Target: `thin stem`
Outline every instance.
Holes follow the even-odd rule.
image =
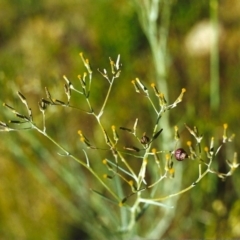
[[[158,114],[158,110],[156,109],[155,105],[149,95],[147,95],[147,97],[151,104],[156,114]]]
[[[176,193],[168,195],[168,196],[152,199],[150,200],[155,201],[163,201],[167,199],[171,198],[175,196],[177,196],[184,193],[188,191],[194,187],[195,187],[197,183],[201,181],[205,176],[207,174],[212,172],[212,170],[210,169],[213,159],[213,157],[212,157],[207,165],[208,166],[206,170],[202,173],[201,168],[201,163],[199,163],[199,174],[198,179],[194,182],[188,187]]]
[[[107,93],[105,97],[104,102],[102,106],[100,111],[99,112],[98,117],[97,115],[98,120],[102,115],[104,111],[106,105],[110,95],[112,88],[115,78],[113,77],[111,82],[109,81],[110,83]]]
[[[128,163],[127,162],[121,153],[122,152],[117,151],[117,153],[121,160],[125,165],[135,180],[136,181],[137,181],[137,177],[135,173]],[[102,132],[103,132],[104,136],[106,134],[105,130],[101,122],[99,115],[97,115],[93,114],[97,120]],[[106,143],[111,147],[109,148],[114,148],[114,144],[112,140],[109,137],[109,143]],[[110,90],[109,92],[108,96],[110,94]]]
[[[214,111],[218,111],[219,107],[220,100],[219,85],[219,59],[218,40],[219,36],[218,15],[218,0],[211,0],[210,3],[210,9],[211,21],[213,33],[211,45],[210,66],[210,80],[211,78],[210,85],[210,105],[212,110]]]
[[[73,159],[77,162],[81,164],[84,167],[89,170],[89,171],[101,184],[119,203],[120,201],[120,200],[118,196],[107,186],[104,182],[96,173],[88,164],[81,160],[71,154],[63,147],[52,138],[45,132],[40,129],[34,124],[32,122],[32,127],[47,138],[53,143],[67,155],[65,156],[68,156]]]

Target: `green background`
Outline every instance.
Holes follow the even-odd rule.
[[[135,93],[131,80],[138,77],[148,86],[155,81],[151,54],[148,42],[141,28],[136,10],[131,1],[122,0],[116,1],[98,0],[94,1],[80,0],[45,0],[41,1],[21,0],[0,0],[0,101],[22,110],[24,109],[16,94],[18,90],[26,97],[33,111],[34,121],[40,125],[42,117],[38,109],[38,101],[45,96],[44,87],[48,87],[54,97],[61,99],[65,98],[63,87],[64,81],[62,76],[66,75],[72,82],[78,84],[77,76],[85,71],[78,52],[83,52],[85,57],[89,59],[94,73],[91,101],[95,109],[99,108],[107,87],[107,81],[98,73],[97,69],[109,68],[109,57],[116,59],[119,53],[123,64],[121,76],[114,87],[103,122],[110,129],[111,125],[131,127],[136,117],[140,118],[142,131],[147,131],[152,123],[147,101]],[[91,231],[98,231],[99,225],[104,224],[111,227],[111,220],[102,218],[101,211],[109,206],[87,189],[95,188],[95,179],[89,176],[85,170],[71,160],[58,155],[58,149],[36,132],[2,132],[0,150],[0,239],[80,239],[80,235],[88,239]],[[240,144],[239,104],[240,80],[240,4],[238,0],[229,1],[225,0],[219,1],[219,22],[221,26],[219,48],[220,103],[219,110],[215,112],[210,109],[210,54],[208,50],[192,47],[187,40],[196,24],[209,22],[209,1],[175,0],[172,7],[168,44],[168,85],[170,102],[174,101],[183,87],[187,89],[183,102],[170,112],[170,121],[173,127],[178,124],[184,147],[189,137],[184,127],[184,123],[190,126],[196,125],[203,134],[207,145],[211,136],[221,138],[223,123],[228,123],[230,132],[234,132],[236,136],[232,151],[238,151]],[[240,238],[240,210],[239,169],[234,175],[223,182],[214,175],[209,175],[191,191],[181,196],[176,207],[175,216],[162,238],[180,239],[199,238]],[[81,129],[91,139],[101,146],[104,140],[99,131],[94,120],[81,113],[59,108],[51,108],[47,114],[47,129],[49,134],[77,155],[83,156],[77,131]],[[192,169],[188,163],[184,162],[183,186],[188,186],[197,176],[197,169]],[[5,122],[13,116],[9,111],[1,106],[1,121]],[[92,157],[97,159],[96,168],[106,155],[104,151],[94,152]],[[220,155],[216,167],[227,172],[224,155]],[[73,102],[81,108],[86,107],[84,100],[74,94]],[[104,240],[104,232],[98,238]],[[103,174],[104,169],[99,168]],[[144,224],[142,231],[144,237]]]

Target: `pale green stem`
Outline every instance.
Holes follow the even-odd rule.
[[[171,8],[172,1],[166,0],[161,1],[159,0],[155,0],[151,1],[144,1],[140,3],[136,0],[135,3],[141,24],[144,32],[149,42],[150,47],[153,59],[154,68],[155,68],[158,87],[161,93],[163,93],[167,101],[169,95],[168,91],[167,76],[167,48],[168,32],[170,20],[170,16]],[[163,141],[161,146],[164,148],[168,147],[171,140],[171,128],[169,122],[169,115],[167,111],[165,115],[161,122],[162,126],[164,126],[164,130],[162,136]],[[160,27],[158,24],[158,18],[161,17],[161,21]],[[160,4],[162,8],[161,16],[160,16],[159,12]]]
[[[136,6],[140,21],[141,24],[149,43],[153,59],[153,62],[156,73],[156,78],[158,87],[160,92],[164,94],[166,100],[169,101],[169,97],[167,79],[167,47],[168,33],[170,18],[171,7],[172,1],[170,0],[142,0],[135,0],[134,2]],[[171,141],[172,137],[171,128],[169,122],[169,115],[168,110],[161,120],[159,125],[163,127],[162,140],[159,145],[161,149],[165,150],[171,148]],[[159,220],[157,224],[156,223],[154,227],[154,231],[150,234],[151,238],[158,238],[162,236],[169,225],[171,221],[174,216],[174,212],[163,211],[162,220]],[[168,183],[164,184],[164,188],[168,193],[172,187]],[[180,189],[180,181],[175,187],[176,189]],[[177,198],[175,198],[170,204],[176,204]],[[179,169],[179,175],[181,175],[181,169]],[[161,5],[161,16],[159,11]],[[159,24],[159,16],[160,18],[160,27]]]
[[[199,175],[197,180],[189,186],[187,188],[183,189],[180,191],[176,193],[167,195],[168,196],[152,199],[150,200],[155,201],[163,201],[168,199],[182,194],[188,191],[197,185],[197,183],[201,181],[204,177],[206,175],[209,173],[213,172],[212,171],[210,168],[213,160],[213,157],[212,157],[209,162],[210,163],[204,165],[207,165],[207,169],[202,173],[202,168],[201,168],[202,166],[200,162],[199,167]]]
[[[108,100],[111,92],[112,88],[115,78],[113,76],[112,81],[108,81],[110,82],[110,85],[107,92],[106,96],[104,100],[104,102],[102,106],[100,111],[99,112],[98,117],[97,115],[97,119],[101,119],[99,118],[101,117],[103,113]]]
[[[118,196],[107,186],[104,182],[96,173],[88,164],[83,161],[72,155],[63,147],[52,138],[45,132],[40,129],[35,125],[32,122],[32,128],[36,130],[47,138],[53,143],[67,155],[65,156],[67,156],[73,159],[77,162],[79,163],[89,171],[101,184],[119,203],[120,201],[120,200]]]
[[[219,78],[219,53],[218,42],[219,36],[218,15],[218,0],[211,0],[210,3],[210,7],[211,23],[213,32],[211,44],[210,66],[210,102],[211,110],[216,111],[214,112],[218,111],[220,102]]]

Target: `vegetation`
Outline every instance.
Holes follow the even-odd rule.
[[[8,133],[1,133],[4,139],[1,149],[1,181],[2,195],[0,207],[2,215],[0,233],[1,239],[71,239],[83,235],[87,238],[129,238],[134,236],[155,238],[230,237],[238,237],[239,207],[238,172],[225,180],[238,167],[236,150],[239,142],[231,142],[238,133],[236,111],[238,104],[238,74],[235,48],[238,28],[234,15],[227,15],[225,3],[219,4],[219,43],[219,53],[216,53],[216,46],[200,52],[190,44],[192,35],[188,33],[193,25],[207,17],[208,2],[182,4],[173,2],[169,5],[162,1],[155,22],[157,32],[146,32],[151,1],[127,2],[98,2],[93,6],[83,0],[79,6],[72,1],[34,3],[21,1],[16,6],[10,1],[2,2],[6,21],[1,21],[1,36],[0,81],[2,85],[1,98],[9,111],[1,110],[1,130]],[[160,55],[153,57],[159,43],[163,60],[156,61]],[[76,59],[80,48],[91,58],[90,63],[82,54]],[[110,67],[100,67],[110,54]],[[7,22],[18,22],[11,31]],[[211,84],[208,63],[212,53],[211,64]],[[226,121],[235,134],[227,134],[228,126]],[[212,12],[212,21],[216,24],[216,13]],[[64,90],[60,79],[63,74],[65,83]],[[219,83],[218,93],[211,91]],[[214,94],[218,94],[218,100],[214,103]],[[220,73],[216,62],[219,58]],[[46,98],[41,94],[45,88]],[[142,24],[138,26],[138,16]],[[147,39],[141,31],[142,26]],[[162,38],[164,28],[166,36]],[[232,39],[224,38],[228,34]],[[149,41],[151,50],[147,50]],[[160,37],[154,40],[153,36]]]
[[[88,170],[91,176],[95,177],[106,193],[102,193],[93,189],[91,190],[114,204],[124,209],[113,214],[108,202],[102,205],[97,205],[95,210],[97,215],[100,208],[104,208],[105,218],[114,219],[114,226],[101,222],[107,232],[104,234],[103,228],[93,231],[91,226],[86,226],[87,234],[92,238],[96,238],[103,234],[127,238],[135,237],[132,232],[135,227],[134,234],[141,234],[145,237],[158,238],[159,232],[151,226],[145,227],[143,234],[140,228],[135,226],[139,219],[144,213],[150,205],[154,205],[166,208],[173,208],[174,206],[165,205],[163,201],[186,192],[197,185],[207,173],[213,173],[223,179],[231,175],[239,165],[237,162],[237,153],[235,153],[231,161],[227,160],[230,170],[226,173],[220,173],[212,168],[213,161],[217,156],[224,143],[233,141],[234,135],[228,137],[226,132],[228,124],[224,124],[224,130],[222,140],[222,144],[216,148],[213,137],[211,140],[210,146],[205,148],[206,156],[203,156],[201,143],[203,136],[199,134],[195,126],[193,130],[186,126],[189,132],[194,138],[196,142],[196,151],[189,140],[187,144],[189,147],[189,155],[183,148],[173,149],[158,149],[153,147],[155,142],[164,129],[160,127],[161,120],[164,113],[176,107],[181,101],[186,90],[183,88],[178,98],[171,105],[167,104],[163,93],[160,92],[153,82],[151,86],[159,102],[157,106],[150,95],[147,87],[137,78],[132,83],[137,93],[141,94],[149,100],[153,112],[155,112],[155,123],[150,133],[150,137],[144,132],[140,137],[138,126],[138,119],[137,117],[132,128],[120,127],[119,129],[133,135],[138,145],[125,145],[121,146],[119,143],[120,138],[116,127],[112,124],[112,138],[108,132],[110,130],[104,126],[102,118],[109,100],[115,106],[110,96],[115,80],[119,78],[121,71],[120,57],[119,55],[115,63],[110,57],[111,77],[106,69],[99,71],[109,84],[102,106],[96,111],[92,105],[90,99],[93,72],[90,66],[89,60],[84,58],[82,52],[80,55],[88,73],[78,76],[81,84],[81,90],[79,90],[64,76],[65,81],[64,88],[67,98],[67,102],[53,98],[47,87],[45,88],[47,99],[42,98],[39,102],[39,107],[43,117],[43,128],[34,123],[32,111],[25,96],[18,91],[18,96],[20,100],[26,107],[26,114],[5,103],[3,105],[12,111],[17,118],[9,121],[10,125],[4,122],[0,122],[1,130],[6,132],[17,131],[36,130],[61,150],[60,156],[73,159],[83,167]],[[79,130],[80,140],[87,148],[80,148],[85,156],[79,158],[75,149],[68,150],[60,143],[48,134],[46,123],[46,115],[47,109],[51,106],[59,106],[77,110],[93,116],[99,127],[105,141],[104,147],[100,147],[93,145],[89,139],[85,136],[82,130]],[[175,172],[173,154],[178,162],[188,159],[198,162],[198,176],[196,180],[187,187],[177,192],[171,192],[168,188],[166,194],[161,185],[164,180],[169,181],[169,178],[174,178]],[[108,184],[103,180],[98,171],[96,158],[94,152],[91,157],[86,149],[112,152],[112,156],[105,158],[102,162],[107,168],[109,173],[103,175],[103,178],[114,180],[114,185]],[[71,104],[72,91],[84,96],[89,110],[81,109]],[[175,125],[175,140],[179,142],[179,136],[178,127]],[[128,204],[129,198],[135,195],[133,203]],[[92,219],[82,219],[91,223]],[[78,212],[74,212],[75,218],[77,218]],[[150,222],[154,227],[158,223]],[[63,131],[68,129],[61,129],[58,131]],[[128,188],[123,186],[128,184]],[[171,181],[173,185],[175,181]],[[84,195],[80,196],[84,199]]]

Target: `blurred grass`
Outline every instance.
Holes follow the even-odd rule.
[[[1,158],[1,175],[0,183],[1,190],[0,207],[1,205],[0,232],[1,239],[58,239],[67,235],[67,229],[63,227],[66,223],[67,219],[63,220],[62,216],[58,213],[60,205],[54,198],[53,193],[47,184],[41,184],[46,182],[38,180],[43,180],[38,177],[31,167],[31,159],[24,159],[24,155],[18,152],[19,149],[12,143],[9,148],[1,149],[4,153]],[[8,141],[8,137],[5,136],[6,143],[11,144],[13,140]],[[14,154],[9,155],[8,152],[12,150],[14,148]],[[16,139],[21,140],[15,137],[13,138]]]
[[[16,106],[21,106],[14,94],[19,89],[30,101],[37,122],[41,124],[41,116],[38,111],[37,102],[44,95],[44,87],[48,86],[53,95],[63,99],[62,75],[66,74],[71,81],[78,81],[76,76],[84,71],[78,54],[81,50],[90,60],[94,69],[106,67],[109,55],[115,59],[118,53],[122,54],[123,72],[118,84],[114,90],[113,98],[119,105],[111,106],[110,100],[108,110],[117,109],[118,118],[109,114],[106,119],[107,126],[131,126],[138,115],[144,130],[150,127],[151,121],[148,111],[143,111],[145,105],[136,105],[140,101],[135,94],[130,81],[137,76],[148,84],[154,81],[153,66],[147,41],[142,32],[132,4],[128,1],[96,1],[92,4],[85,0],[77,1],[72,0],[56,1],[45,0],[40,2],[28,1],[14,1],[0,0],[0,33],[0,89],[1,103],[6,101]],[[81,168],[68,159],[57,156],[57,150],[36,133],[19,133],[2,134],[0,170],[0,187],[1,191],[0,206],[0,239],[78,239],[78,234],[89,231],[93,223],[85,222],[87,211],[82,210],[89,204],[97,208],[89,213],[88,217],[95,220],[95,224],[116,227],[117,223],[109,223],[104,215],[113,209],[102,209],[102,213],[97,217],[96,212],[102,201],[86,189],[96,185]],[[184,124],[197,125],[207,140],[211,135],[220,136],[222,123],[228,122],[231,130],[240,136],[239,110],[240,73],[239,69],[240,53],[239,31],[240,25],[240,5],[238,1],[222,1],[219,5],[219,20],[223,28],[222,38],[220,40],[219,64],[220,90],[220,111],[213,114],[210,109],[210,54],[200,55],[196,52],[188,52],[189,46],[185,45],[186,37],[194,25],[209,18],[209,1],[194,2],[189,0],[184,2],[177,1],[173,4],[171,24],[169,31],[169,99],[173,100],[183,86],[187,91],[184,102],[170,113],[171,124],[180,126],[183,136],[183,146],[186,142]],[[239,220],[239,169],[234,176],[223,183],[214,176],[209,176],[189,193],[182,196],[177,207],[176,216],[165,236],[167,238],[198,238],[239,237],[238,225]],[[99,136],[93,122],[81,114],[52,108],[47,115],[47,124],[49,132],[77,154],[79,147],[77,129],[84,129],[99,145],[103,139],[98,140]],[[91,96],[92,103],[97,108],[105,88],[105,81],[95,70],[94,81],[94,90]],[[197,174],[185,164],[183,184],[188,185]],[[2,107],[0,120],[5,121],[11,115]],[[222,212],[213,204],[218,199],[227,211]],[[101,152],[97,158],[99,162],[106,154]],[[225,158],[221,157],[217,163],[221,167]],[[240,143],[236,137],[235,149],[239,149]],[[81,100],[75,97],[74,101],[81,106]],[[69,113],[69,118],[60,117]],[[146,220],[142,221],[151,221],[151,215]],[[95,167],[102,167],[97,162]]]

